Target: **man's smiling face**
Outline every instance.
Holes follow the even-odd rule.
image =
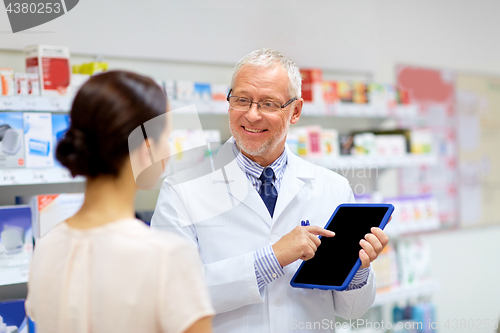
[[[280,156],[283,151],[290,123],[296,123],[300,117],[301,103],[296,101],[282,109],[280,109],[274,113],[262,113],[254,103],[249,111],[240,111],[229,108],[229,114],[230,130],[239,148],[244,155],[264,166],[269,165]],[[248,65],[243,66],[237,74],[231,96],[245,97],[255,102],[266,100],[272,100],[284,104],[291,98],[296,96],[289,96],[289,81],[287,72],[278,64],[272,68],[259,67]]]

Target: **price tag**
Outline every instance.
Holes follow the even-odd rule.
[[[20,99],[20,104],[22,112],[23,111],[34,111],[38,108],[37,107],[36,99],[27,97]]]
[[[18,184],[19,180],[18,179],[18,175],[17,171],[13,170],[6,169],[4,170],[3,171],[3,175],[2,173],[0,181],[1,179],[2,184],[7,185],[14,184]]]
[[[48,111],[61,111],[62,109],[62,101],[58,98],[52,98],[50,101],[50,110]]]
[[[73,179],[73,178],[70,173],[67,169],[60,168],[60,179],[64,182],[68,181],[72,181]]]
[[[32,179],[33,183],[47,183],[48,181],[48,174],[47,170],[41,169],[34,169],[32,175],[33,173],[33,178]]]
[[[0,98],[0,110],[14,110],[14,102],[12,97],[8,96],[5,96]]]
[[[51,104],[49,98],[40,96],[38,97],[34,97],[35,103],[35,110],[38,111],[51,111]]]

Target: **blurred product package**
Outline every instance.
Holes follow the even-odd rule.
[[[58,143],[62,140],[70,126],[70,118],[69,114],[52,114],[52,140],[53,150],[54,162],[54,166],[59,167],[63,167],[60,162],[56,159],[55,154]]]
[[[25,48],[24,52],[26,63],[26,73],[38,73],[40,81],[41,96],[65,96],[69,94],[71,77],[71,72],[69,59],[70,57],[69,48],[65,47],[40,45],[33,45]]]
[[[313,68],[315,69],[299,69],[302,76],[302,97],[305,102],[322,103],[323,101],[323,77],[321,69]]]
[[[225,84],[212,84],[211,86],[212,96],[212,100],[217,101],[226,101],[227,96],[230,89],[230,86]]]
[[[203,83],[195,82],[194,85],[193,97],[195,101],[208,101],[212,100],[211,84],[207,83]]]
[[[26,73],[27,82],[28,94],[28,95],[33,96],[39,96],[40,94],[40,85],[39,74],[37,73]]]
[[[30,168],[35,167],[44,167],[48,168],[54,166],[54,160],[52,152],[54,148],[52,142],[52,116],[50,113],[34,112],[25,112],[23,115],[24,137],[26,163],[26,167]]]
[[[14,73],[12,68],[0,68],[0,95],[5,96],[9,96],[14,95]]]
[[[28,95],[28,89],[27,74],[25,73],[14,73],[14,78],[15,94],[23,96]]]
[[[33,235],[36,241],[43,236],[55,226],[73,215],[79,210],[83,203],[84,199],[84,193],[62,193],[60,194],[50,194],[16,197],[16,203],[21,204],[27,204],[31,207],[32,215]]]
[[[25,205],[18,205],[16,206],[0,206],[0,285],[5,285],[26,282],[28,278],[28,272],[33,250],[32,214],[29,206]]]
[[[25,167],[25,152],[24,145],[23,122],[23,115],[19,112],[0,112],[0,168],[12,168]]]
[[[72,73],[75,74],[94,75],[108,70],[109,64],[105,62],[94,61],[94,62],[79,64],[81,65],[73,65],[72,68]]]

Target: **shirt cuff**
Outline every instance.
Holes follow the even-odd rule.
[[[362,268],[358,269],[351,282],[346,290],[352,290],[359,289],[366,285],[368,280],[370,270],[370,266],[366,268]]]
[[[259,289],[263,287],[284,275],[284,271],[276,257],[273,250],[271,245],[270,245],[259,250],[254,253],[254,267],[258,285]]]

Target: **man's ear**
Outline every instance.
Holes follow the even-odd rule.
[[[301,98],[294,103],[293,102],[294,106],[292,116],[290,120],[290,123],[293,124],[297,123],[300,118],[301,113],[303,105],[303,99]]]

